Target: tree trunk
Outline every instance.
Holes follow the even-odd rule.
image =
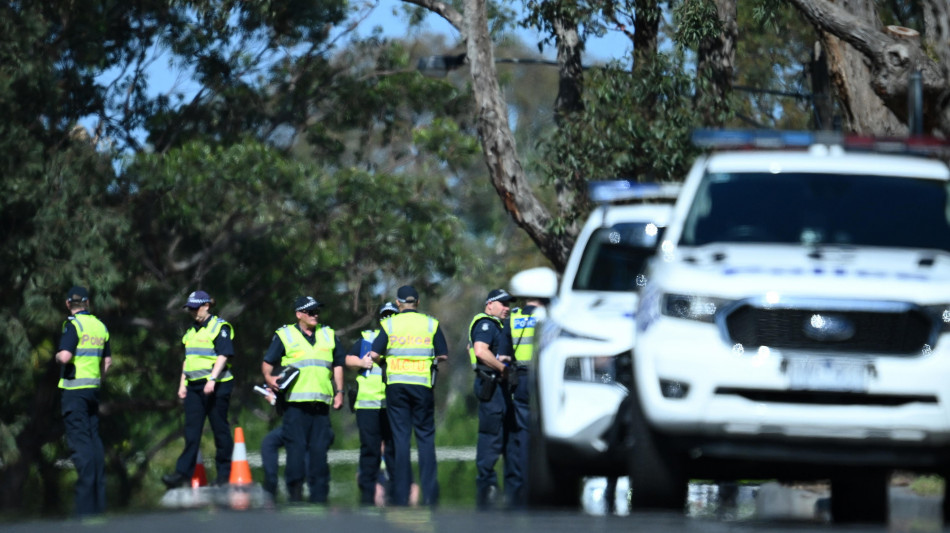
[[[736,0],[715,0],[719,20],[722,30],[718,37],[704,39],[700,42],[697,57],[698,86],[696,100],[703,114],[703,124],[707,126],[721,126],[728,116],[735,64],[735,53],[738,33]]]
[[[519,160],[513,135],[508,124],[508,110],[498,84],[493,55],[493,44],[489,36],[485,0],[465,0],[465,14],[467,42],[467,53],[473,81],[473,90],[476,103],[477,125],[490,178],[507,211],[518,225],[523,228],[545,256],[552,262],[556,269],[564,270],[570,250],[569,237],[547,231],[552,218],[532,190]]]
[[[828,54],[833,83],[847,113],[848,129],[860,133],[884,135],[905,132],[908,113],[908,82],[912,73],[920,71],[923,85],[923,133],[934,133],[950,139],[950,82],[948,78],[950,55],[946,38],[948,9],[945,0],[923,0],[926,26],[938,35],[927,37],[928,47],[919,39],[908,38],[906,32],[882,31],[871,0],[843,0],[836,2],[825,0],[788,0],[814,25],[821,35],[825,50]],[[928,55],[927,49],[941,50],[935,58]],[[881,111],[882,106],[892,115]]]
[[[906,135],[908,131],[906,123],[893,113],[875,92],[872,87],[873,78],[871,61],[844,41],[824,31],[818,31],[822,47],[827,53],[827,59],[830,76],[834,90],[845,114],[842,125],[844,130],[864,135],[876,134],[890,136]],[[872,0],[840,0],[840,6],[870,25],[876,24],[878,17]]]

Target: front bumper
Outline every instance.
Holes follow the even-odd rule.
[[[810,445],[819,450],[836,445],[897,450],[936,451],[950,444],[950,362],[950,338],[936,344],[931,354],[908,357],[874,357],[869,355],[858,358],[870,366],[865,390],[856,392],[794,390],[788,371],[789,358],[831,357],[835,354],[805,354],[727,345],[714,325],[662,316],[638,336],[634,362],[637,390],[644,414],[654,430],[685,442],[697,442],[693,455],[748,455],[758,442],[790,443],[802,449]],[[688,386],[688,393],[682,398],[667,398],[661,393],[660,380],[672,380]],[[730,446],[710,444],[718,441],[736,443]],[[893,458],[895,464],[909,461]]]

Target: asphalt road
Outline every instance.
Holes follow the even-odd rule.
[[[849,531],[874,532],[885,531],[918,532],[942,531],[938,499],[915,496],[903,487],[893,487],[891,494],[891,521],[889,526],[834,526],[822,514],[820,501],[828,495],[819,489],[768,485],[746,489],[739,497],[738,512],[720,513],[715,507],[715,488],[708,486],[694,486],[691,492],[690,510],[686,513],[636,513],[623,516],[602,514],[597,498],[590,498],[597,491],[596,482],[586,492],[585,512],[477,512],[471,509],[440,508],[435,510],[416,508],[363,509],[355,507],[285,506],[268,508],[259,497],[259,487],[238,491],[217,491],[198,508],[170,508],[163,512],[103,516],[85,520],[41,520],[1,525],[3,533],[53,533],[67,529],[72,533],[86,531],[108,533],[280,533],[312,530],[339,533],[614,533],[618,530],[650,532],[693,532],[780,531],[784,533]],[[247,506],[248,510],[233,510],[230,503]],[[192,489],[179,489],[183,498]]]

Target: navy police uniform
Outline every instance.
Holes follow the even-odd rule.
[[[517,427],[509,383],[494,371],[481,363],[475,362],[474,393],[479,400],[478,412],[479,424],[476,452],[477,482],[476,504],[480,508],[488,508],[492,503],[492,493],[497,490],[498,481],[495,466],[500,456],[505,455],[504,467],[505,491],[508,502],[512,503],[520,500],[524,478],[520,462],[516,460],[516,442],[514,438]],[[486,314],[478,314],[470,326],[470,342],[472,347],[477,342],[484,342],[495,356],[512,355],[509,337],[499,319]],[[490,397],[485,391],[491,391]]]
[[[282,438],[286,452],[285,479],[291,501],[302,501],[302,487],[305,479],[310,490],[309,498],[312,503],[325,503],[328,497],[330,476],[327,454],[334,438],[328,412],[335,396],[333,377],[335,368],[344,366],[345,356],[344,351],[332,328],[320,325],[308,335],[298,324],[289,324],[278,329],[264,357],[264,362],[275,368],[295,365],[301,373],[284,393],[286,400],[282,426]],[[298,312],[314,311],[321,305],[310,297],[305,297],[294,303]]]
[[[401,312],[382,321],[380,334],[373,340],[372,351],[385,357],[386,371],[386,402],[389,421],[393,435],[394,461],[389,465],[392,482],[392,504],[400,506],[408,506],[412,480],[412,470],[410,450],[411,439],[414,432],[418,450],[422,503],[426,505],[438,505],[439,489],[435,448],[434,404],[433,384],[435,357],[447,355],[447,344],[437,319],[410,308],[403,308]],[[411,286],[403,286],[396,292],[399,302],[413,304],[418,301],[418,293]]]
[[[375,504],[376,487],[381,475],[382,456],[385,452],[387,464],[393,464],[395,459],[392,433],[388,418],[385,395],[385,385],[382,380],[382,368],[376,363],[369,369],[359,369],[357,394],[354,407],[360,440],[359,466],[357,480],[360,491],[360,504],[371,505]],[[362,331],[360,340],[355,342],[347,354],[361,359],[371,351],[373,340],[378,336],[380,329]],[[380,319],[399,310],[391,303],[387,302],[379,310]],[[391,490],[386,491],[391,494]]]
[[[514,505],[521,500],[524,482],[522,464],[518,459],[516,434],[518,430],[512,398],[515,370],[514,351],[511,345],[511,339],[500,318],[484,313],[478,313],[472,320],[469,330],[469,346],[471,361],[475,371],[474,395],[478,400],[478,440],[475,451],[476,479],[476,506],[484,510],[493,504],[493,494],[498,488],[498,477],[494,470],[499,458],[504,454],[505,496],[510,505]],[[503,356],[513,357],[509,364],[508,379],[504,379],[492,368],[477,360],[474,347],[476,342],[485,343],[496,358]],[[486,305],[498,301],[506,304],[511,301],[511,296],[501,288],[489,292]]]
[[[62,391],[61,412],[64,420],[67,443],[72,451],[72,460],[78,472],[75,487],[75,510],[77,515],[87,515],[101,513],[105,510],[106,494],[104,449],[99,434],[99,393],[102,362],[111,357],[108,329],[98,319],[86,310],[75,312],[63,325],[58,351],[65,351],[71,354],[70,362],[61,366],[61,378],[58,386]],[[67,301],[78,302],[88,301],[88,294],[84,288],[74,287],[67,296]]]
[[[228,419],[229,402],[234,386],[229,362],[217,377],[211,375],[215,360],[220,356],[231,358],[234,354],[233,340],[234,334],[233,327],[226,321],[214,315],[209,315],[205,320],[193,322],[181,340],[185,346],[186,357],[183,371],[187,382],[184,403],[184,429],[185,447],[176,463],[175,473],[163,481],[171,487],[187,482],[192,476],[196,465],[204,423],[207,418],[212,430],[216,449],[215,462],[217,484],[229,483],[233,448],[233,440]],[[204,290],[191,293],[184,307],[195,309],[212,301]],[[205,394],[205,388],[209,381],[215,383],[213,393]]]
[[[518,428],[515,434],[515,445],[517,461],[524,471],[527,467],[529,450],[529,437],[528,430],[530,418],[530,389],[529,382],[530,376],[528,365],[532,364],[534,353],[536,327],[539,315],[543,312],[543,308],[535,305],[527,305],[522,308],[512,309],[509,319],[509,326],[505,331],[510,335],[516,361],[515,366],[517,374],[517,384],[512,395],[512,399],[515,415],[515,422]],[[517,507],[527,503],[522,499],[513,502]],[[526,496],[523,490],[519,496],[522,498]]]

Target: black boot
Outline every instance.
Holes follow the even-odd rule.
[[[303,482],[299,482],[288,486],[288,502],[303,502]]]
[[[182,487],[188,480],[187,477],[177,472],[171,474],[167,474],[162,476],[162,481],[166,486],[169,490]]]

